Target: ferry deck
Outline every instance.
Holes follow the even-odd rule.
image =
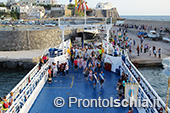
[[[78,99],[98,99],[99,95],[102,99],[108,99],[113,96],[113,99],[118,99],[118,92],[116,89],[117,85],[116,85],[120,76],[112,72],[107,71],[103,67],[102,69],[104,72],[106,78],[106,82],[105,82],[103,87],[100,91],[99,84],[96,85],[96,88],[93,87],[93,83],[90,81],[85,81],[84,78],[83,73],[83,69],[80,69],[76,71],[73,69],[75,68],[70,66],[69,72],[69,76],[60,75],[53,78],[51,85],[47,82],[41,91],[30,110],[29,113],[48,113],[46,112],[53,113],[57,113],[55,112],[64,113],[79,113],[77,112],[84,113],[112,113],[110,112],[119,113],[127,113],[129,108],[130,107],[125,108],[121,107],[117,108],[113,107],[108,107],[104,108],[104,107],[99,108],[91,107],[86,108],[82,107],[82,104],[78,109],[77,104],[72,104],[72,107],[69,108],[68,102],[68,98],[71,97],[75,97]],[[65,104],[63,107],[59,108],[55,107],[53,103],[53,102],[56,97],[61,97],[65,99]],[[137,109],[135,107],[133,113],[138,113]]]

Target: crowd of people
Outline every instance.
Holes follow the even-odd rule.
[[[161,48],[156,49],[156,46],[151,46],[147,43],[144,44],[144,40],[145,40],[144,36],[140,36],[139,39],[140,37],[140,45],[138,45],[136,44],[136,39],[133,39],[132,41],[132,39],[128,37],[127,32],[128,31],[121,28],[117,28],[118,36],[116,36],[113,38],[112,38],[111,42],[113,45],[113,47],[116,47],[118,44],[119,48],[124,49],[128,49],[130,54],[132,53],[132,46],[136,46],[137,45],[136,50],[137,52],[137,56],[139,56],[141,52],[142,53],[150,53],[148,54],[149,56],[154,55],[155,59],[157,57],[161,58]]]
[[[133,24],[135,25],[131,24],[123,24],[121,25],[117,25],[120,27],[124,27],[125,29],[129,28],[139,30],[143,30],[147,31],[154,30],[161,33],[163,32],[167,32],[170,33],[170,28],[156,27],[146,25],[142,24],[143,25],[139,25]]]
[[[90,81],[94,83],[94,88],[95,88],[97,83],[100,83],[100,85],[102,88],[105,78],[103,71],[101,70],[102,66],[101,64],[102,58],[103,49],[102,49],[101,45],[97,45],[90,43],[88,45],[83,48],[81,47],[76,46],[71,48],[69,53],[70,55],[70,59],[66,59],[68,60],[64,63],[60,63],[58,60],[56,65],[53,61],[52,65],[49,66],[48,72],[49,76],[48,81],[50,83],[52,82],[52,78],[58,75],[64,76],[64,75],[68,76],[69,74],[69,70],[71,67],[75,69],[73,70],[76,71],[81,70],[84,76],[84,80],[86,81]],[[71,66],[68,65],[70,64]]]

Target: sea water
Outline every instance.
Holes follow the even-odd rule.
[[[146,79],[157,93],[162,99],[166,104],[166,99],[168,87],[168,76],[164,73],[164,69],[163,68],[155,67],[145,67],[143,68],[139,68],[139,70]],[[170,106],[170,100],[169,102],[169,108]]]
[[[152,16],[140,15],[136,15],[130,16],[132,15],[125,15],[127,16],[123,15],[121,15],[119,16],[126,19],[130,19],[143,20],[153,20],[166,21],[170,21],[170,16]]]
[[[3,96],[8,94],[19,82],[29,71],[30,70],[14,70],[4,69],[0,69],[0,97],[4,97]]]

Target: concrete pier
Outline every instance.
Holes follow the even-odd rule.
[[[0,67],[5,68],[13,69],[17,68],[30,69],[32,68],[38,63],[41,56],[43,54],[44,50],[30,50],[26,51],[0,51]]]
[[[147,38],[145,38],[142,45],[143,45],[143,49],[141,53],[141,50],[139,56],[137,56],[137,51],[136,49],[138,44],[140,48],[141,45],[140,40],[134,32],[130,32],[128,33],[129,39],[130,37],[133,41],[135,38],[136,42],[136,45],[134,46],[132,46],[132,51],[131,55],[130,53],[128,53],[130,58],[133,63],[137,63],[139,67],[140,66],[162,66],[162,62],[163,58],[165,58],[170,57],[170,43],[168,43],[161,41],[152,41],[151,39]],[[151,47],[155,46],[157,51],[157,55],[156,59],[155,56],[154,56],[152,51],[151,56],[149,56],[149,52],[144,53],[144,45],[146,44],[150,45],[148,46]],[[158,49],[161,48],[161,58],[158,57]]]
[[[137,56],[137,49],[136,51],[137,45],[141,46],[140,39],[141,38],[138,38],[136,34],[141,30],[130,29],[126,29],[128,30],[128,37],[132,39],[133,40],[131,41],[136,40],[136,46],[132,45],[132,53],[130,54],[128,49],[128,53],[129,57],[134,64],[140,67],[155,66],[162,66],[162,62],[163,58],[165,58],[170,57],[170,43],[164,42],[160,40],[158,41],[152,41],[152,40],[148,38],[144,39],[143,44],[143,49],[141,53],[141,50],[139,56]],[[155,46],[157,51],[160,48],[161,48],[161,58],[158,57],[158,52],[157,52],[157,56],[156,59],[152,52],[151,56],[149,56],[149,52],[144,53],[144,45],[147,44],[148,44],[150,48],[151,47]],[[112,27],[111,33],[113,30],[117,31],[117,28],[118,27]],[[117,35],[117,32],[116,33],[113,35]],[[123,27],[122,29],[124,29]]]

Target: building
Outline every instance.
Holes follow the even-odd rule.
[[[7,0],[7,4],[10,5],[15,4],[13,3],[17,3],[17,0]]]
[[[96,6],[96,8],[90,12],[90,11],[87,12],[88,14],[96,17],[111,17],[118,18],[119,16],[118,12],[117,11],[116,7],[114,7],[111,3],[107,2],[108,3],[103,3],[99,2]]]
[[[57,0],[36,0],[37,5],[38,4],[40,4],[49,5],[47,4],[56,5],[57,4]]]
[[[0,12],[7,12],[7,8],[5,7],[0,7]]]
[[[20,12],[20,4],[19,3],[15,3],[11,6],[10,10],[11,8],[11,11],[18,12]]]
[[[31,19],[42,18],[45,14],[45,10],[43,6],[39,6],[25,5],[21,5],[18,3],[16,3],[11,6],[11,11],[14,11],[20,13],[20,19]]]
[[[29,8],[29,12],[28,15],[29,19],[32,19],[41,18],[45,15],[45,11],[44,7],[40,6],[32,6]]]
[[[4,2],[0,2],[0,4],[6,5],[8,3]]]
[[[22,4],[23,4],[27,5],[32,6],[30,5],[36,3],[36,0],[20,0],[19,3]]]
[[[100,2],[96,5],[96,9],[106,10],[109,9],[115,8],[110,2],[104,3]]]
[[[57,0],[20,0],[19,3],[22,4],[30,5],[33,4],[38,4],[49,5],[47,4],[52,5],[56,5],[57,4]]]
[[[67,6],[68,5],[59,5],[61,6],[53,7],[51,9],[51,15],[50,13],[51,17],[58,17],[67,16],[71,16],[72,12],[72,10],[69,10]]]
[[[41,18],[45,15],[45,11],[44,7],[40,6],[35,6],[21,5],[20,8],[20,19],[34,19]]]

